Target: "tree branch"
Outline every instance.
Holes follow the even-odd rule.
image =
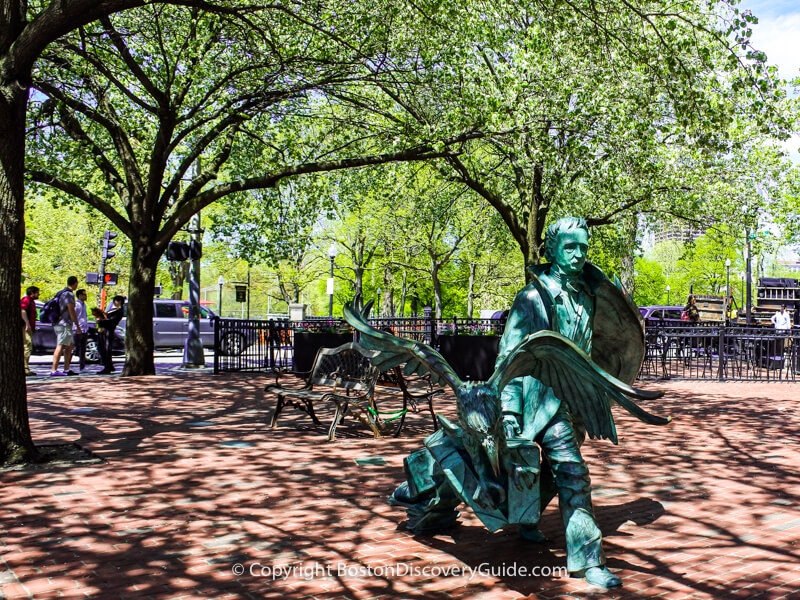
[[[333,171],[396,162],[427,160],[452,156],[448,151],[438,152],[427,146],[423,146],[391,153],[332,161],[313,162],[284,168],[272,174],[224,183],[191,198],[187,198],[174,204],[159,235],[159,240],[165,243],[198,211],[221,198],[238,192],[272,188],[283,179],[298,175]]]
[[[88,204],[100,212],[106,217],[125,235],[132,240],[135,232],[129,222],[121,215],[108,203],[98,196],[88,191],[85,187],[62,179],[47,172],[35,170],[28,170],[26,174],[29,179],[49,186],[62,191]]]

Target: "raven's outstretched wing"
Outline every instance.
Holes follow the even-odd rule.
[[[529,335],[506,356],[487,383],[494,386],[499,394],[510,381],[520,376],[532,376],[553,389],[554,394],[568,405],[573,413],[581,417],[590,437],[609,439],[617,444],[616,431],[609,404],[614,401],[645,423],[661,425],[670,422],[671,418],[664,418],[648,413],[629,398],[654,399],[664,395],[661,391],[652,392],[634,388],[617,379],[597,366],[586,353],[561,334],[551,331],[541,331]]]
[[[367,320],[373,301],[368,302],[361,311],[355,308],[359,300],[358,295],[353,301],[346,303],[343,309],[344,318],[352,326],[361,333],[360,344],[366,348],[380,351],[380,355],[371,362],[381,370],[387,370],[406,362],[403,372],[407,375],[414,373],[421,375],[430,373],[432,382],[436,384],[448,384],[457,392],[464,384],[443,357],[429,346],[423,343],[411,341],[377,329],[368,324]]]

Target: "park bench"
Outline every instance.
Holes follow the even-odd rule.
[[[300,388],[285,388],[279,383],[267,385],[264,390],[277,394],[276,407],[269,427],[274,428],[283,409],[287,405],[293,406],[308,414],[315,424],[322,425],[315,412],[314,405],[331,402],[335,405],[335,414],[329,429],[328,440],[332,441],[335,436],[336,428],[347,413],[352,414],[371,429],[375,437],[381,437],[383,427],[376,408],[374,399],[375,387],[380,371],[371,363],[371,359],[377,357],[378,352],[365,349],[355,342],[350,342],[334,348],[323,348],[319,350],[304,385]],[[302,378],[302,373],[295,373]]]
[[[403,403],[399,409],[379,411],[378,415],[385,428],[393,424],[394,436],[399,435],[405,421],[405,417],[409,409],[415,413],[419,412],[421,405],[426,404],[433,421],[434,431],[438,429],[438,422],[436,418],[433,403],[434,396],[444,392],[442,388],[432,389],[429,379],[423,378],[406,379],[400,366],[394,368],[381,374],[375,386],[376,395],[381,399],[380,405],[384,406],[386,397],[393,397],[398,399]]]

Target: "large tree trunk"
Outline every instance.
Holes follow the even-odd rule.
[[[395,308],[393,302],[394,272],[390,260],[384,264],[382,282],[383,288],[383,296],[381,300],[382,307],[381,308],[382,315],[391,317],[395,316]],[[390,250],[387,246],[385,256],[390,256]]]
[[[544,258],[544,230],[535,225],[528,232],[526,246],[520,245],[524,259],[526,284],[532,281],[533,276],[529,268],[541,264]]]
[[[477,263],[470,263],[469,266],[468,292],[467,297],[467,315],[469,318],[473,318],[474,306],[474,290],[476,277]]]
[[[22,252],[24,236],[24,181],[25,123],[28,89],[17,81],[5,82],[0,91],[0,239],[4,240],[0,246],[0,462],[25,462],[35,457],[36,453],[31,435],[27,409],[26,380],[23,365],[23,345],[19,298],[20,292]]]
[[[431,271],[431,276],[434,295],[435,313],[435,318],[442,319],[443,311],[442,288],[441,281],[438,275],[438,268],[434,267]]]
[[[132,251],[126,333],[126,361],[122,376],[154,375],[153,301],[157,264],[161,254],[150,245],[144,245],[134,242]]]
[[[533,276],[529,268],[541,263],[544,256],[545,225],[550,206],[543,194],[543,169],[542,165],[535,165],[532,184],[528,206],[528,216],[526,222],[526,230],[523,235],[521,231],[511,231],[519,244],[524,258],[526,284],[531,283]]]
[[[635,269],[635,253],[637,248],[638,218],[638,214],[634,213],[624,218],[625,227],[626,243],[624,254],[621,259],[620,270],[620,281],[632,297],[635,291],[635,279],[634,275]]]
[[[408,293],[408,273],[404,268],[402,272],[401,290],[398,315],[401,317],[405,317],[405,309]]]
[[[358,266],[354,268],[354,284],[353,295],[361,295],[363,299],[363,282],[364,270],[362,266]]]

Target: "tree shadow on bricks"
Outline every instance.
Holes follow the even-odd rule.
[[[319,431],[302,428],[303,414],[271,431],[265,426],[272,406],[261,397],[264,379],[242,376],[111,380],[100,389],[96,381],[60,383],[31,396],[35,439],[78,438],[110,461],[107,465],[31,475],[4,474],[0,494],[0,535],[7,564],[36,599],[55,597],[68,589],[55,587],[61,579],[93,598],[174,598],[179,596],[277,598],[486,598],[490,593],[533,594],[538,598],[589,597],[593,592],[574,579],[498,577],[352,576],[277,580],[231,573],[231,565],[318,563],[366,568],[401,563],[420,566],[523,560],[541,565],[564,565],[562,527],[554,508],[545,512],[543,530],[554,539],[549,549],[520,545],[513,532],[487,533],[466,510],[463,525],[450,536],[426,541],[397,529],[404,514],[384,502],[403,477],[402,458],[417,448],[430,429],[414,432],[415,437],[373,439],[361,424],[353,425],[352,435],[328,445]],[[760,585],[771,575],[771,585],[789,584],[798,571],[798,536],[790,526],[800,482],[792,467],[800,462],[796,433],[800,422],[788,399],[768,403],[754,395],[729,393],[726,397],[678,390],[646,408],[675,416],[675,423],[655,431],[617,411],[620,446],[588,441],[583,448],[597,494],[595,504],[611,568],[621,571],[626,587],[603,597],[653,597],[671,593],[727,598]],[[383,457],[384,464],[356,465],[355,458]],[[76,406],[95,409],[86,413],[70,413]]]

